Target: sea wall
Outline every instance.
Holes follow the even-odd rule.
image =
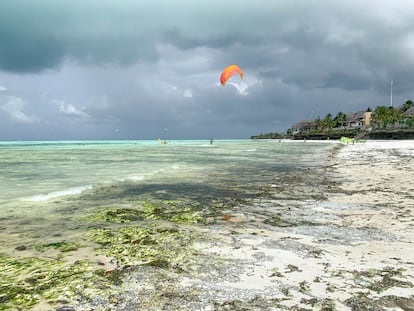
[[[414,139],[414,129],[396,129],[394,130],[389,129],[385,130],[375,130],[368,133],[367,134],[365,138],[370,139],[384,140],[391,139],[399,140],[404,139]]]
[[[379,129],[373,130],[369,132],[357,132],[353,134],[349,133],[345,133],[342,131],[326,133],[299,133],[292,136],[292,139],[297,140],[318,140],[339,139],[343,136],[360,139],[386,140],[397,140],[414,139],[414,129],[410,128],[411,129]]]

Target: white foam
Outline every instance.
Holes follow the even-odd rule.
[[[140,181],[144,180],[145,177],[141,175],[135,175],[137,176],[132,176],[128,178],[129,180],[136,181]]]
[[[120,182],[133,181],[135,182],[140,181],[141,181],[145,179],[145,176],[143,175],[132,175],[134,176],[129,176],[124,178],[120,178],[116,179]]]
[[[90,189],[92,188],[91,184],[86,186],[75,187],[69,188],[64,190],[51,192],[47,194],[43,194],[22,198],[23,201],[34,202],[44,202],[61,197],[66,196],[76,195],[81,193],[86,190]]]

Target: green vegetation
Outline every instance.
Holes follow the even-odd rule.
[[[372,131],[390,130],[397,131],[406,131],[410,129],[414,129],[414,113],[412,109],[414,104],[411,100],[407,100],[404,104],[399,107],[378,106],[372,111],[370,107],[364,112],[372,112],[369,125],[362,124],[355,116],[359,113],[347,114],[343,112],[339,112],[333,117],[332,113],[328,113],[322,118],[319,116],[315,119],[303,121],[297,129],[292,128],[287,130],[286,133],[268,133],[251,136],[252,139],[269,139],[292,138],[309,138],[320,139],[337,138],[341,136],[346,136],[350,137],[361,136],[367,133],[368,128]],[[398,137],[398,135],[393,135],[392,138]],[[407,135],[414,135],[411,132]]]
[[[251,136],[251,139],[281,139],[288,138],[289,136],[289,131],[288,129],[288,133],[284,134],[280,133],[268,133]]]
[[[65,242],[55,242],[53,243],[41,244],[35,245],[35,247],[34,248],[39,251],[44,251],[48,249],[54,249],[64,252],[74,251],[83,246],[81,244]]]
[[[147,265],[161,268],[180,267],[179,263],[183,261],[188,254],[185,251],[191,244],[197,234],[184,230],[179,230],[175,228],[164,228],[156,226],[146,228],[138,226],[127,226],[129,227],[94,229],[91,232],[91,239],[101,246],[95,250],[108,257],[116,259],[119,265],[123,266],[128,265]]]
[[[104,221],[112,223],[128,223],[136,221],[151,220],[162,220],[169,221],[173,223],[185,223],[189,224],[194,223],[199,223],[205,221],[198,210],[198,206],[185,205],[179,202],[170,200],[167,200],[156,203],[150,202],[133,202],[133,206],[123,207],[118,207],[110,208],[101,212],[96,213],[87,218],[91,221]]]
[[[372,122],[374,126],[378,128],[395,127],[402,127],[400,126],[412,127],[414,124],[414,114],[408,116],[404,114],[406,112],[414,106],[412,101],[408,100],[406,103],[399,108],[390,107],[382,106],[378,106],[374,111],[372,117]]]
[[[60,303],[70,303],[77,299],[82,299],[101,294],[108,297],[118,292],[124,276],[132,267],[149,266],[158,271],[168,271],[172,273],[187,273],[201,268],[202,260],[192,246],[202,235],[190,225],[203,222],[199,206],[171,200],[166,200],[157,203],[132,201],[127,204],[122,204],[95,211],[80,221],[88,225],[88,234],[83,237],[82,244],[69,241],[59,241],[33,245],[33,249],[40,253],[37,257],[24,257],[0,256],[0,310],[29,310],[42,301],[54,306]],[[90,260],[76,260],[78,252],[85,252],[85,248],[91,255]],[[103,256],[112,262],[114,266],[108,266],[94,256]],[[20,250],[27,250],[26,246]]]
[[[18,259],[5,256],[0,256],[1,277],[0,278],[0,310],[16,310],[16,305],[23,309],[27,309],[33,306],[39,302],[41,298],[53,304],[58,298],[65,294],[67,299],[72,298],[81,293],[85,288],[109,285],[109,280],[97,275],[91,268],[92,265],[86,261],[77,261],[71,264],[67,264],[63,261],[57,260],[49,260],[37,258],[22,258]]]

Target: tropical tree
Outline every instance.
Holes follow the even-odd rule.
[[[372,123],[373,123],[381,127],[385,127],[387,123],[388,115],[388,107],[384,106],[377,106],[374,111],[372,115]]]
[[[320,117],[319,115],[315,120],[315,125],[317,130],[319,130],[323,128],[323,122]]]
[[[346,114],[342,112],[338,112],[336,116],[334,118],[335,127],[337,127],[347,120],[347,116]]]
[[[411,100],[407,100],[401,108],[401,110],[403,113],[408,110],[414,106],[414,104]]]
[[[385,127],[389,125],[393,125],[401,123],[403,120],[403,112],[399,109],[395,109],[394,107],[378,106],[374,110],[373,114],[372,119],[373,122],[381,127]]]
[[[403,121],[403,111],[399,109],[396,109],[392,107],[389,107],[390,120],[390,124],[396,124],[394,125],[401,124]]]
[[[414,125],[414,117],[410,117],[405,120],[405,124],[409,127],[413,127]]]
[[[326,128],[331,129],[335,126],[335,122],[334,121],[331,114],[329,112],[324,118],[322,121],[323,127]]]

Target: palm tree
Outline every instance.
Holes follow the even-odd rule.
[[[388,107],[384,106],[377,106],[374,111],[372,117],[372,123],[376,124],[379,126],[384,127],[387,125]]]
[[[329,112],[324,118],[322,121],[323,127],[325,128],[332,129],[334,127],[335,123],[333,119],[332,120],[332,116]]]
[[[392,107],[390,107],[390,123],[396,125],[402,123],[403,119],[403,111],[399,109],[396,109]]]
[[[336,116],[334,117],[335,127],[337,127],[347,120],[347,118],[346,114],[342,112],[338,112]]]
[[[315,120],[315,125],[317,130],[319,130],[323,128],[323,122],[320,117],[319,115]]]
[[[402,110],[391,107],[381,106],[377,106],[374,111],[372,118],[373,123],[375,123],[382,127],[386,127],[389,125],[396,125],[402,122],[403,120],[403,114]]]

